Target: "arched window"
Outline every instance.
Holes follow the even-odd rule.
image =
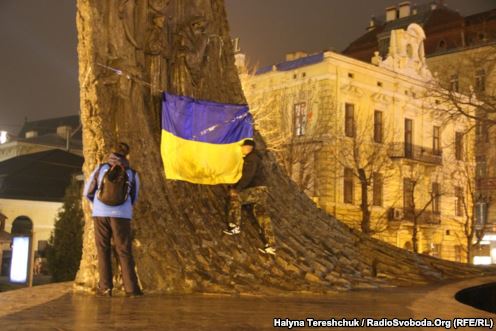
[[[15,219],[12,224],[12,228],[11,233],[14,234],[31,234],[33,229],[33,223],[31,219],[29,217],[25,216],[20,216],[16,218]]]

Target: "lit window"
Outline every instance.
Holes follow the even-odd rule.
[[[463,160],[463,132],[456,132],[455,137],[455,156],[456,160]]]
[[[373,174],[373,182],[372,180],[373,188],[373,205],[376,206],[382,206],[383,204],[383,176],[381,173],[375,172]]]
[[[487,175],[487,165],[486,161],[485,156],[479,156],[476,162],[476,178],[481,179],[485,178]]]
[[[375,111],[374,114],[374,141],[377,143],[382,143],[383,141],[383,112],[381,111]]]
[[[413,180],[409,178],[404,178],[403,183],[403,200],[404,212],[405,218],[410,219],[413,217],[415,212],[414,207],[415,202],[414,200],[414,196],[415,184]]]
[[[306,107],[306,103],[299,103],[294,105],[294,119],[295,135],[297,136],[301,136],[305,134],[306,130],[307,120]]]
[[[354,104],[346,103],[345,106],[345,135],[348,137],[354,137],[355,135],[355,130],[354,109]]]
[[[486,74],[484,69],[480,69],[476,71],[475,78],[475,87],[476,91],[482,92],[485,91],[486,79]]]
[[[343,193],[344,203],[353,204],[354,196],[354,180],[353,175],[354,177],[353,170],[350,168],[344,168],[344,178],[343,185],[344,191]]]
[[[405,157],[408,158],[412,158],[413,156],[413,120],[411,119],[405,118],[404,127],[404,147]]]
[[[434,126],[433,129],[433,154],[435,155],[439,155],[441,154],[440,141],[440,127],[438,126]]]
[[[455,216],[463,216],[464,214],[464,196],[463,189],[464,188],[456,186],[458,187],[455,187]]]
[[[433,213],[438,214],[439,214],[441,210],[440,206],[441,202],[441,195],[440,188],[440,184],[436,182],[432,183],[432,193],[431,191],[432,197],[432,209]]]
[[[459,83],[458,74],[453,74],[450,79],[450,90],[454,92],[458,92],[459,90]]]

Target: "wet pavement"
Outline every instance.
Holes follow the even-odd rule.
[[[0,330],[179,330],[197,331],[207,330],[224,331],[273,330],[288,330],[288,328],[274,328],[274,318],[297,320],[309,318],[328,320],[332,318],[373,318],[380,319],[384,318],[417,319],[441,317],[496,317],[489,313],[482,312],[460,304],[454,300],[447,305],[435,300],[444,300],[442,293],[451,292],[460,287],[460,285],[442,285],[411,288],[392,288],[377,290],[363,290],[339,293],[323,296],[277,297],[242,297],[207,295],[163,296],[148,295],[140,298],[126,298],[122,297],[104,298],[72,293],[65,284],[65,294],[49,301],[24,309],[14,309],[10,314],[0,314]],[[36,287],[28,295],[24,295],[18,300],[29,300],[35,298]],[[293,327],[292,330],[322,330],[331,328],[305,328]],[[2,298],[3,293],[0,297],[0,313],[5,302]],[[334,330],[350,330],[350,328],[332,328]],[[58,290],[55,285],[51,291]],[[451,294],[445,297],[450,299]],[[16,299],[11,296],[10,300]]]

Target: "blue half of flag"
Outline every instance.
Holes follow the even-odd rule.
[[[243,163],[243,158],[240,146],[245,139],[251,139],[253,135],[252,117],[247,105],[240,105],[217,103],[164,93],[162,109],[162,134],[161,151],[166,178],[186,181],[201,184],[232,184],[237,182],[241,176]]]

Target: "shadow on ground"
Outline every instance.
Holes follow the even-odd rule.
[[[478,309],[484,310],[489,312],[496,313],[496,282],[486,284],[482,285],[468,288],[462,290],[455,294],[455,298],[460,302],[464,304],[469,305]]]

